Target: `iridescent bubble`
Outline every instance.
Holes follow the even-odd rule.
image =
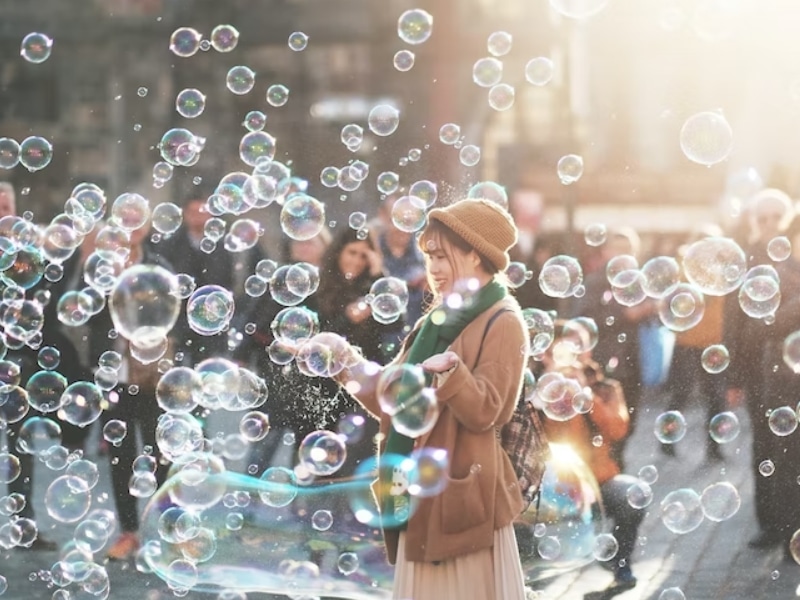
[[[710,237],[695,242],[689,246],[684,255],[682,263],[684,272],[689,282],[697,286],[701,292],[708,295],[719,296],[725,295],[737,289],[741,284],[746,274],[746,257],[744,252],[738,244],[732,239],[719,237]]]
[[[448,123],[441,126],[439,133],[439,138],[441,142],[447,145],[454,145],[459,141],[461,134],[460,126],[454,123]]]
[[[177,321],[181,306],[178,290],[178,283],[174,274],[162,267],[155,265],[137,265],[127,269],[120,275],[109,296],[108,304],[114,327],[121,336],[142,348],[152,347],[161,343]]]
[[[486,57],[477,60],[473,66],[473,82],[482,87],[490,88],[500,83],[503,73],[503,63],[495,57]]]
[[[775,471],[775,466],[772,460],[766,459],[761,462],[758,466],[758,470],[760,475],[764,477],[769,477],[773,475]]]
[[[61,407],[63,393],[66,391],[68,384],[67,379],[61,374],[55,371],[50,371],[44,370],[33,374],[29,379],[25,387],[28,395],[30,406],[43,413],[53,412],[57,410]]]
[[[674,410],[660,414],[656,419],[654,429],[654,433],[659,442],[666,444],[673,444],[678,442],[685,436],[687,429],[686,420],[681,412]]]
[[[674,258],[667,256],[657,256],[647,261],[643,266],[641,270],[644,277],[643,287],[648,297],[660,299],[674,291],[680,281],[681,272],[680,267]]]
[[[288,101],[290,92],[288,88],[281,84],[273,84],[268,87],[266,94],[266,100],[268,104],[274,107],[280,107],[285,105]]]
[[[418,231],[425,226],[426,218],[426,205],[424,201],[414,196],[404,196],[395,201],[392,207],[391,214],[392,223],[400,230],[411,233]]]
[[[275,317],[271,324],[271,330],[275,339],[288,344],[296,344],[301,343],[311,338],[315,333],[319,325],[317,315],[308,308],[301,306],[295,306],[282,309]]]
[[[50,56],[52,51],[53,41],[47,34],[36,32],[31,32],[26,35],[21,42],[20,55],[28,62],[35,64],[39,64],[47,60]]]
[[[784,236],[777,236],[769,241],[767,248],[767,252],[771,260],[778,262],[786,261],[791,256],[792,250],[792,246],[790,240]]]
[[[90,460],[82,459],[77,459],[69,463],[66,470],[66,475],[77,478],[84,482],[89,489],[95,488],[99,480],[99,470],[96,464]]]
[[[21,141],[19,152],[19,161],[28,171],[33,172],[40,170],[49,165],[53,157],[53,148],[51,143],[43,137],[37,136],[30,136]]]
[[[159,149],[161,156],[168,164],[176,166],[184,166],[188,157],[199,152],[199,146],[196,138],[192,132],[182,128],[172,128],[163,135],[159,145]]]
[[[248,131],[260,131],[265,127],[267,118],[266,114],[257,110],[247,112],[243,124]]]
[[[482,199],[494,202],[505,208],[508,208],[508,195],[504,187],[497,183],[492,181],[486,181],[477,183],[470,188],[467,194],[467,198]]]
[[[561,541],[555,536],[545,536],[538,541],[537,548],[537,552],[542,559],[546,561],[552,561],[557,559],[561,553]]]
[[[503,31],[495,31],[488,36],[487,43],[487,48],[490,54],[494,56],[503,56],[509,53],[513,44],[513,37],[510,33]]]
[[[48,487],[44,500],[48,514],[56,521],[62,523],[75,523],[85,516],[91,505],[91,491],[84,480],[73,476],[65,475],[55,479]]]
[[[678,587],[670,587],[662,590],[658,597],[658,600],[686,600],[686,597],[682,590]]]
[[[229,324],[234,312],[234,299],[232,293],[227,289],[217,285],[206,285],[195,290],[187,301],[186,311],[189,327],[198,334],[206,336],[211,336],[220,332]]]
[[[557,166],[557,174],[562,184],[569,185],[579,180],[583,174],[584,166],[582,157],[574,154],[568,154],[559,159]]]
[[[545,85],[552,80],[554,73],[554,65],[552,59],[545,57],[537,57],[529,60],[525,67],[525,77],[528,82],[534,85],[541,86]]]
[[[173,367],[164,373],[159,380],[155,392],[157,403],[165,412],[180,413],[189,413],[198,405],[202,390],[202,381],[200,375],[193,369],[186,367]]]
[[[644,275],[640,270],[633,269],[623,271],[614,277],[611,287],[612,294],[617,303],[623,306],[630,307],[638,305],[646,299],[646,280]]]
[[[780,278],[776,270],[770,265],[762,265],[753,268],[748,271],[739,290],[738,298],[741,309],[749,316],[755,318],[766,318],[774,315],[781,302]]]
[[[271,467],[264,472],[260,478],[264,484],[264,488],[259,491],[259,496],[262,502],[268,506],[275,508],[286,506],[292,502],[297,495],[296,479],[293,471],[282,467]]]
[[[674,533],[685,534],[697,529],[703,521],[704,515],[702,508],[701,499],[697,492],[689,488],[682,488],[669,493],[661,502],[661,519],[665,526]]]
[[[283,265],[274,271],[269,281],[269,286],[270,296],[279,304],[283,306],[294,306],[301,303],[305,297],[297,294],[292,291],[287,283],[287,276],[291,267],[288,265]]]
[[[410,458],[413,466],[408,475],[408,491],[410,495],[418,497],[431,497],[441,493],[448,483],[449,456],[445,450],[438,448],[422,448],[414,451]]]
[[[46,264],[43,256],[40,250],[33,246],[24,246],[16,250],[13,262],[10,267],[2,271],[2,279],[7,286],[10,283],[14,286],[24,289],[30,289],[40,281],[44,274]]]
[[[631,507],[637,509],[641,509],[645,508],[651,504],[653,499],[653,493],[649,483],[640,480],[630,486],[626,492],[626,498]]]
[[[124,193],[116,198],[111,208],[111,220],[114,225],[126,231],[131,232],[140,228],[146,224],[150,216],[149,200],[136,193]]]
[[[351,123],[343,127],[341,133],[340,138],[343,144],[353,151],[357,150],[360,146],[363,140],[363,128],[357,124]]]
[[[428,180],[421,180],[413,183],[409,189],[408,195],[414,197],[423,201],[427,207],[431,207],[436,201],[438,197],[438,187],[436,183]]]
[[[6,344],[12,343],[12,339],[28,343],[42,330],[44,323],[43,306],[34,300],[13,300],[5,305],[0,323],[5,327],[6,339]]]
[[[726,369],[730,362],[730,356],[726,347],[721,344],[715,344],[705,348],[702,353],[701,358],[701,363],[705,371],[712,374],[720,373]]]
[[[253,88],[255,84],[255,72],[247,66],[239,65],[230,68],[226,76],[226,85],[229,91],[237,95],[243,95],[249,93]]]
[[[166,202],[156,205],[152,212],[152,228],[163,234],[168,235],[176,232],[181,226],[183,217],[181,208],[175,204],[170,202]]]
[[[275,155],[276,147],[276,141],[274,137],[268,133],[263,131],[255,131],[247,134],[242,138],[239,147],[239,155],[242,161],[249,166],[254,167],[258,164],[264,161],[272,161]]]
[[[270,432],[270,424],[268,415],[260,411],[252,411],[243,415],[239,423],[239,430],[241,434],[247,441],[252,442],[260,441]]]
[[[702,294],[695,286],[684,283],[679,283],[672,292],[666,295],[659,301],[658,308],[659,318],[664,325],[674,331],[687,331],[699,323],[703,316],[705,309],[705,302]]]
[[[547,296],[565,298],[574,295],[576,291],[583,281],[583,275],[581,267],[576,259],[567,255],[558,255],[547,260],[542,267],[539,277],[539,286]]]
[[[53,446],[61,444],[62,438],[62,432],[59,424],[51,419],[40,417],[31,417],[25,420],[17,435],[15,446],[18,451],[26,454],[37,455],[41,455],[46,452]]]
[[[553,420],[562,422],[570,420],[578,414],[578,409],[584,401],[583,396],[584,392],[581,386],[576,380],[555,372],[543,375],[536,384],[536,395],[537,401],[541,401],[542,410],[547,417]],[[575,396],[580,396],[577,402]]]
[[[522,313],[524,321],[529,333],[530,341],[530,354],[533,356],[539,356],[545,352],[553,342],[555,329],[553,319],[550,313],[539,309],[531,308],[525,308]]]
[[[796,411],[791,406],[781,406],[770,411],[768,419],[768,424],[771,431],[776,435],[782,437],[790,435],[797,429],[798,423],[798,419]]]
[[[126,422],[116,419],[112,419],[105,424],[102,431],[104,440],[115,446],[119,446],[127,435],[127,426]]]
[[[469,167],[475,166],[481,160],[481,150],[478,146],[470,144],[462,147],[459,152],[459,160],[462,165]]]
[[[21,472],[21,468],[19,459],[16,455],[5,452],[0,452],[0,483],[9,483],[15,481],[19,476]]]
[[[595,559],[599,561],[608,561],[615,557],[619,549],[619,543],[613,535],[608,533],[601,533],[596,537],[592,554]]]
[[[182,90],[176,97],[176,111],[182,116],[186,118],[195,118],[201,115],[205,109],[206,101],[206,96],[197,89],[191,88]]]
[[[77,248],[82,243],[82,238],[74,228],[67,225],[55,222],[51,222],[44,230],[43,235],[42,253],[49,262],[54,263],[58,266],[72,256]]]
[[[497,111],[504,111],[509,109],[513,106],[515,99],[515,88],[509,84],[501,83],[491,87],[488,93],[488,102],[490,107]]]
[[[720,522],[728,519],[734,516],[738,511],[741,505],[741,498],[737,489],[734,485],[728,482],[720,482],[707,486],[704,490],[701,496],[701,504],[704,516],[710,520],[716,522]]]
[[[186,27],[182,27],[175,30],[172,34],[170,40],[170,50],[176,55],[184,58],[192,56],[199,50],[202,37],[200,33],[192,28]]]
[[[584,239],[587,245],[595,247],[602,245],[607,240],[607,229],[605,225],[600,223],[595,223],[587,226],[584,230]]]
[[[345,443],[336,433],[325,430],[321,430],[310,433],[303,439],[298,449],[299,463],[312,474],[318,476],[328,476],[337,472],[344,463],[347,455]]]
[[[156,442],[161,454],[173,461],[198,451],[202,448],[203,440],[202,427],[197,419],[187,413],[168,413],[160,416],[156,430]],[[202,469],[199,474],[194,471],[196,464],[190,468],[188,466],[182,476],[187,483],[194,483],[194,478],[199,477],[201,481],[208,475]],[[198,464],[205,470],[207,461],[202,461]]]
[[[730,125],[721,113],[708,111],[695,114],[684,123],[680,133],[680,145],[684,154],[692,161],[705,166],[710,166],[725,160],[731,152],[733,145],[733,133]]]
[[[405,49],[396,52],[393,58],[393,64],[396,70],[402,72],[406,72],[413,68],[415,61],[415,55],[412,51]]]
[[[400,433],[412,438],[416,438],[430,431],[435,424],[439,414],[438,403],[434,388],[425,388],[418,394],[404,401],[396,406],[397,410],[392,416],[392,426]]]
[[[239,31],[231,25],[227,24],[222,24],[215,27],[212,31],[210,38],[211,45],[217,52],[224,53],[230,52],[237,47],[239,39]]]
[[[399,177],[397,173],[387,171],[378,175],[377,182],[377,190],[384,194],[390,194],[396,191],[399,185]]]
[[[421,44],[428,40],[432,33],[433,23],[433,16],[424,10],[420,9],[412,9],[404,12],[398,19],[397,31],[400,39],[406,43],[413,45]]]
[[[318,235],[325,225],[325,206],[316,199],[306,194],[298,193],[285,201],[280,214],[281,229],[290,239],[301,241],[310,239]]]
[[[92,383],[79,381],[68,386],[61,398],[61,406],[58,412],[60,418],[79,427],[84,427],[96,421],[102,412],[104,401],[103,394],[99,387]]]
[[[350,552],[344,552],[339,557],[337,561],[337,568],[343,575],[347,576],[355,573],[359,566],[358,556],[354,553]]]
[[[732,412],[726,411],[713,416],[709,423],[709,435],[714,441],[720,444],[729,443],[738,437],[741,427],[737,416]]]
[[[2,137],[0,140],[0,168],[5,169],[12,169],[19,163],[20,157],[20,147],[18,142],[12,138]]]
[[[298,52],[303,50],[307,47],[309,36],[302,32],[297,31],[290,34],[288,38],[288,45],[291,50]]]
[[[576,317],[565,322],[560,336],[571,345],[572,345],[575,353],[580,354],[591,351],[597,344],[599,339],[599,335],[597,325],[595,321],[588,317]]]
[[[383,411],[390,415],[394,415],[403,403],[422,392],[425,387],[425,380],[424,373],[420,367],[413,365],[402,364],[388,367],[383,371],[378,381],[376,389],[377,397]]]
[[[383,137],[393,134],[398,129],[400,113],[398,109],[391,105],[387,104],[379,104],[371,109],[368,116],[368,125],[370,130],[376,135]]]

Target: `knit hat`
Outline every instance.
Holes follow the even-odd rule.
[[[510,261],[508,250],[517,243],[518,231],[509,213],[495,202],[481,199],[464,199],[444,208],[433,209],[428,214],[428,221],[438,221],[455,233],[475,249],[477,253],[484,257],[502,272],[506,269]]]

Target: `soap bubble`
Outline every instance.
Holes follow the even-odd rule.
[[[607,229],[605,225],[600,223],[595,223],[587,226],[584,230],[584,240],[587,245],[595,247],[602,245],[607,240]]]
[[[203,435],[201,425],[197,419],[187,413],[167,413],[160,416],[156,430],[156,441],[161,454],[174,461],[183,455],[197,451],[202,447]]]
[[[647,261],[642,267],[641,271],[644,277],[644,281],[643,286],[647,296],[656,299],[660,299],[671,293],[680,282],[681,274],[680,267],[674,258],[667,256],[657,256]]]
[[[737,416],[732,412],[726,411],[713,416],[709,423],[709,434],[712,439],[719,444],[728,443],[736,439],[740,431],[740,424]]]
[[[163,135],[159,145],[160,156],[169,164],[176,166],[185,166],[200,151],[201,147],[195,135],[187,129],[179,128],[174,128],[169,130]]]
[[[791,243],[787,237],[783,236],[779,236],[770,240],[767,247],[767,252],[771,260],[778,262],[785,261],[791,256],[792,250]]]
[[[695,286],[684,283],[679,283],[672,292],[664,296],[658,303],[658,311],[661,322],[671,330],[680,332],[689,330],[700,322],[705,311],[705,302],[702,294]]]
[[[626,492],[626,498],[631,507],[637,509],[641,509],[645,508],[651,504],[653,499],[653,493],[649,483],[640,480],[630,485]]]
[[[316,314],[304,306],[296,306],[282,309],[275,317],[271,324],[271,330],[275,339],[291,345],[304,342],[311,338],[315,333],[318,326],[318,318]]]
[[[239,430],[242,436],[247,440],[251,442],[261,441],[269,433],[270,429],[269,417],[265,413],[258,411],[252,411],[243,415],[239,423]]]
[[[318,476],[328,476],[337,472],[344,463],[347,454],[344,442],[337,434],[326,430],[320,430],[308,434],[301,443],[298,449],[299,463],[312,474]]]
[[[769,477],[773,475],[775,471],[775,466],[772,460],[768,459],[762,461],[758,466],[758,470],[760,474],[764,477]]]
[[[20,155],[20,147],[18,142],[12,138],[4,137],[0,137],[0,168],[5,169],[12,169],[19,163]]]
[[[644,301],[647,296],[646,289],[646,280],[644,274],[640,271],[635,269],[631,269],[622,272],[617,275],[612,282],[611,288],[612,294],[617,303],[623,306],[630,307],[637,305]]]
[[[227,24],[222,24],[215,27],[212,31],[210,38],[211,45],[217,52],[224,53],[230,52],[237,47],[239,39],[239,31],[231,25]]]
[[[286,506],[292,502],[297,495],[297,490],[295,486],[295,474],[290,470],[283,467],[270,467],[262,475],[260,479],[265,484],[264,488],[259,492],[259,496],[264,504],[271,507],[281,507]]]
[[[503,83],[492,86],[488,93],[488,103],[491,108],[498,111],[504,111],[509,109],[513,106],[515,99],[515,91],[514,87],[508,84]]]
[[[230,68],[226,76],[226,85],[229,91],[237,95],[244,95],[250,92],[253,88],[255,84],[255,72],[247,66],[239,65]]]
[[[198,404],[201,393],[202,381],[200,375],[193,369],[186,367],[173,367],[164,373],[159,380],[155,392],[157,403],[164,411],[174,413],[190,413]]]
[[[86,484],[87,488],[91,490],[95,488],[99,480],[99,470],[96,464],[90,460],[78,459],[69,463],[66,470],[66,475],[77,478]]]
[[[40,170],[49,165],[53,156],[53,148],[51,143],[43,137],[37,136],[29,136],[20,143],[19,152],[19,162],[27,169],[32,172]]]
[[[115,330],[122,336],[143,349],[156,346],[162,342],[176,322],[180,311],[180,299],[178,295],[178,284],[175,275],[161,266],[143,264],[128,268],[120,276],[110,294],[108,304]]]
[[[656,419],[654,430],[656,438],[663,444],[673,444],[678,442],[685,436],[687,427],[685,419],[681,412],[672,410],[661,414]]]
[[[770,265],[760,265],[749,270],[739,290],[738,298],[741,309],[749,316],[755,318],[766,318],[774,315],[781,301],[780,279],[776,270]]]
[[[39,249],[34,246],[26,246],[17,249],[15,255],[11,254],[13,262],[10,266],[2,271],[2,280],[8,286],[9,284],[26,290],[31,288],[41,281],[44,274],[46,264],[44,257]]]
[[[469,190],[467,194],[468,198],[489,200],[507,209],[508,205],[508,195],[504,187],[493,181],[485,181],[474,184]]]
[[[244,120],[243,124],[248,131],[259,131],[263,129],[266,123],[267,117],[262,111],[255,110],[247,113]]]
[[[697,492],[689,488],[682,488],[669,493],[661,502],[661,519],[667,529],[677,534],[685,534],[697,529],[703,521],[704,515],[700,496]]]
[[[195,290],[187,301],[186,311],[189,327],[195,332],[201,335],[210,336],[220,333],[227,327],[234,313],[234,298],[230,291],[218,285],[206,285]]]
[[[525,308],[522,312],[524,321],[529,333],[530,341],[530,355],[535,356],[543,354],[551,345],[555,336],[555,329],[553,319],[550,313],[539,309],[531,308]]]
[[[182,27],[175,30],[172,34],[170,40],[170,50],[176,55],[184,58],[192,56],[199,50],[202,37],[200,33],[192,28],[186,27]]]
[[[116,419],[111,419],[103,426],[103,436],[105,440],[115,446],[119,446],[127,434],[127,424],[123,421]]]
[[[435,391],[431,388],[425,388],[419,393],[396,405],[396,411],[392,416],[392,426],[400,433],[409,437],[416,438],[430,431],[435,424],[439,413]]]
[[[258,164],[262,164],[266,161],[272,161],[275,155],[276,149],[276,141],[274,137],[268,133],[263,131],[256,131],[248,133],[242,137],[239,147],[239,155],[242,161],[249,166],[254,167]]]
[[[395,132],[399,125],[399,111],[393,106],[386,104],[379,104],[371,109],[368,116],[368,125],[370,130],[376,135],[383,137],[388,136]]]
[[[552,80],[554,73],[554,65],[552,59],[545,57],[537,57],[528,61],[525,68],[525,76],[527,81],[533,85],[542,86],[547,84]]]
[[[163,234],[168,235],[176,232],[180,227],[182,223],[182,209],[175,204],[170,202],[159,203],[153,210],[152,215],[152,225],[155,230]]]
[[[103,409],[104,400],[102,392],[98,386],[92,383],[79,381],[68,386],[61,398],[61,406],[58,412],[59,417],[74,425],[84,427],[96,421]]]
[[[202,114],[206,105],[206,96],[198,90],[193,88],[183,89],[177,96],[175,104],[177,113],[186,118],[196,118]]]
[[[609,561],[616,556],[619,548],[619,544],[614,536],[608,533],[601,533],[595,539],[595,543],[593,551],[594,558],[599,561]]]
[[[462,165],[469,167],[475,166],[481,160],[481,150],[478,146],[470,144],[462,147],[459,152],[459,159]]]
[[[48,514],[56,521],[62,523],[74,523],[84,517],[90,508],[92,499],[91,492],[85,481],[77,477],[65,475],[54,479],[46,491],[44,501]]]
[[[30,406],[43,413],[55,412],[62,406],[62,396],[68,385],[67,379],[61,374],[55,371],[43,370],[33,374],[29,379],[25,387],[28,394]]]
[[[376,394],[382,410],[389,415],[394,415],[404,403],[422,392],[425,387],[425,377],[421,367],[404,363],[387,367],[381,374],[376,387]]]
[[[21,473],[21,468],[19,459],[16,455],[0,451],[0,483],[9,483],[15,481]]]
[[[447,145],[454,145],[459,141],[461,134],[460,126],[454,123],[448,123],[441,126],[439,133],[439,138],[441,142]]]
[[[704,370],[709,373],[714,374],[720,373],[726,369],[730,362],[730,356],[726,347],[721,344],[715,344],[705,348],[702,353],[701,358],[701,363]]]
[[[413,45],[421,44],[428,40],[432,33],[433,21],[433,17],[427,12],[421,9],[412,9],[406,11],[399,17],[397,28],[398,35],[403,42]]]
[[[303,50],[307,47],[309,36],[302,32],[297,31],[290,34],[288,38],[288,45],[291,50],[298,52]]]
[[[768,425],[773,434],[782,437],[792,434],[798,428],[798,419],[796,411],[791,406],[781,406],[770,411],[768,419]]]
[[[34,455],[41,455],[50,449],[53,445],[60,445],[62,440],[62,432],[59,424],[51,419],[42,417],[30,417],[24,422],[17,435],[16,445],[16,449],[22,453]]]
[[[424,227],[426,222],[426,203],[422,200],[414,196],[403,196],[395,201],[391,210],[391,219],[395,227],[402,231],[410,233],[418,231]]]
[[[738,244],[730,238],[710,237],[695,242],[688,247],[684,255],[682,263],[684,272],[689,282],[695,285],[704,294],[715,296],[723,296],[737,289],[742,283],[746,274],[746,257],[744,252]]]
[[[565,298],[574,295],[577,289],[583,284],[583,274],[579,262],[574,258],[568,255],[559,255],[549,258],[543,265],[539,275],[539,284],[542,291],[547,295],[552,297]]]
[[[487,40],[487,50],[494,56],[503,56],[509,53],[513,44],[513,37],[510,33],[503,31],[497,31],[490,34]]]
[[[733,145],[733,133],[731,127],[723,115],[717,112],[706,111],[698,113],[690,117],[684,124],[680,133],[680,145],[683,152],[690,160],[702,165],[710,166],[725,160],[731,152]]]
[[[413,68],[415,61],[415,55],[412,51],[405,49],[397,51],[393,58],[393,64],[396,70],[402,72],[406,72]]]
[[[280,107],[285,105],[288,101],[290,92],[288,88],[281,84],[273,84],[268,87],[266,94],[266,100],[269,105],[275,107]]]
[[[473,66],[473,82],[480,86],[490,88],[501,81],[503,72],[503,63],[496,58],[490,57],[485,57],[476,61]]]
[[[321,231],[325,224],[325,206],[316,199],[305,194],[299,193],[286,200],[280,214],[280,221],[283,232],[292,239],[300,241],[311,239]]]
[[[800,372],[800,330],[798,330],[789,334],[784,340],[782,354],[784,362],[794,373]]]
[[[720,522],[728,519],[734,516],[738,511],[741,505],[741,499],[737,488],[732,484],[728,482],[720,482],[707,486],[704,490],[701,496],[701,504],[704,516],[710,520],[716,522]]]
[[[34,64],[39,64],[47,60],[50,56],[52,51],[53,41],[51,37],[43,33],[35,32],[31,32],[26,35],[21,42],[20,55],[27,61]]]
[[[658,597],[658,600],[686,600],[686,596],[679,587],[670,587],[662,590]]]
[[[582,157],[574,154],[569,154],[560,158],[557,164],[557,174],[562,184],[567,185],[574,183],[580,179],[583,173],[584,166]]]
[[[598,344],[599,336],[597,325],[595,321],[588,317],[576,317],[565,322],[562,330],[561,337],[572,346],[576,354],[581,354],[590,351]]]

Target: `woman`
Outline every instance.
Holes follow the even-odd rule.
[[[426,271],[435,299],[430,311],[406,340],[399,356],[391,364],[420,364],[435,389],[440,413],[432,429],[415,440],[396,432],[388,415],[382,412],[374,391],[381,372],[361,358],[338,377],[382,426],[380,479],[372,486],[379,504],[389,562],[396,565],[393,597],[443,600],[469,598],[516,600],[524,598],[523,574],[511,523],[523,510],[523,499],[513,468],[497,437],[497,429],[511,419],[521,388],[528,341],[519,306],[499,280],[509,261],[508,251],[516,242],[518,232],[508,213],[492,202],[469,199],[429,212],[428,223],[419,240],[426,259]],[[384,474],[391,455],[405,456],[423,447],[445,449],[449,459],[448,484],[438,496],[411,499],[413,510],[408,520],[395,527],[401,512],[390,514],[392,473]],[[458,303],[455,292],[466,288],[478,291]],[[499,312],[490,327],[486,325]]]

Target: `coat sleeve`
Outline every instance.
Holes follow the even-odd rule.
[[[527,350],[526,332],[519,316],[513,311],[501,313],[485,334],[478,362],[472,372],[461,359],[451,374],[437,391],[437,397],[440,402],[447,404],[457,420],[470,431],[482,432],[509,421],[517,403],[522,384],[522,378]]]

